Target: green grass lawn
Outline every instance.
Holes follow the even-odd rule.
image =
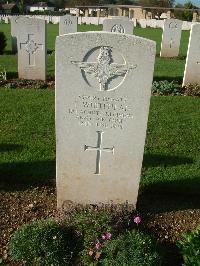
[[[143,174],[141,184],[141,189],[150,192],[154,191],[182,193],[200,193],[200,140],[199,135],[200,129],[199,116],[200,118],[199,98],[178,96],[159,97],[153,96],[151,99],[151,105],[149,118],[148,129],[143,166]],[[28,184],[36,182],[40,182],[45,183],[55,179],[55,139],[54,116],[54,91],[48,90],[11,90],[1,89],[0,96],[0,150],[1,154],[0,159],[0,177],[7,183],[12,183],[16,184],[22,182]]]
[[[144,29],[140,28],[134,28],[134,34],[143,37],[156,41],[157,45],[157,53],[156,62],[155,66],[154,79],[166,79],[170,80],[173,79],[177,80],[181,82],[183,76],[185,61],[187,50],[189,35],[189,31],[182,31],[182,36],[179,57],[174,59],[164,59],[159,57],[160,48],[162,35],[162,29],[156,29],[148,28]],[[6,34],[7,40],[7,45],[6,50],[4,55],[0,55],[0,65],[5,66],[9,77],[17,77],[17,56],[11,54],[10,26],[9,24],[0,24],[0,31],[2,31]],[[52,54],[55,48],[55,40],[58,33],[58,25],[48,24],[47,30],[48,42],[47,40],[48,58],[48,76],[54,76],[54,53]],[[78,31],[89,31],[102,30],[102,25],[97,26],[93,25],[79,25]]]
[[[158,97],[153,96],[151,99],[151,104],[145,150],[141,183],[140,185],[141,191],[155,192],[167,192],[200,194],[200,143],[199,138],[200,126],[199,119],[200,115],[199,98],[178,96]],[[7,183],[11,183],[15,184],[23,182],[27,184],[38,182],[44,183],[53,180],[55,183],[55,149],[54,106],[54,91],[48,90],[12,90],[0,89],[0,178]],[[160,45],[162,32],[160,29],[148,29],[134,28],[134,34],[157,41],[157,55],[155,67],[154,79],[182,80],[189,35],[188,31],[183,30],[179,57],[175,59],[165,59],[159,58]],[[17,56],[11,54],[10,35],[10,25],[0,24],[0,31],[4,31],[7,35],[8,43],[5,54],[0,56],[0,65],[5,66],[10,76],[17,76]],[[54,76],[54,45],[56,36],[58,33],[58,25],[48,24],[48,74]],[[102,26],[81,25],[78,29],[80,31],[97,30],[101,30]]]

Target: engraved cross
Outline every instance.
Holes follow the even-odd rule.
[[[28,56],[28,61],[30,66],[34,66],[35,64],[35,55],[36,51],[41,49],[41,50],[43,49],[43,45],[41,44],[37,44],[34,40],[34,34],[28,34],[28,38],[26,42],[24,43],[20,43],[20,49],[24,49],[28,54],[29,58]]]
[[[98,137],[97,142],[97,146],[95,147],[85,145],[84,147],[84,151],[90,150],[92,151],[96,150],[97,151],[96,162],[96,172],[94,174],[100,175],[100,169],[101,153],[104,152],[112,152],[113,155],[114,153],[114,146],[111,148],[103,148],[102,145],[102,136],[104,132],[102,131],[97,131]]]

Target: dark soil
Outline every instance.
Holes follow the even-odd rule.
[[[200,224],[200,214],[199,197],[192,196],[160,195],[150,195],[140,194],[138,201],[138,209],[142,219],[141,225],[143,229],[154,235],[165,251],[166,255],[166,265],[173,266],[181,265],[181,257],[175,244],[177,240],[181,238],[182,233],[196,228],[197,225]],[[56,208],[56,195],[54,186],[42,186],[26,188],[18,186],[11,188],[5,187],[2,188],[0,194],[0,226],[1,230],[0,245],[0,259],[3,259],[4,265],[20,265],[15,263],[9,258],[8,251],[8,245],[10,237],[15,230],[23,224],[39,219],[51,217],[55,217],[57,213]]]

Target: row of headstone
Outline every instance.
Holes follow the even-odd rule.
[[[46,80],[47,56],[46,33],[46,21],[41,19],[37,19],[24,16],[16,16],[11,19],[11,29],[12,49],[15,54],[18,50],[18,74],[19,78],[30,79]],[[104,31],[132,34],[133,30],[133,23],[128,20],[129,19],[108,19],[108,22],[105,27],[107,27]],[[60,18],[59,34],[61,35],[70,33],[77,32],[77,17],[68,15],[66,15]]]
[[[177,57],[179,53],[179,49],[181,36],[182,21],[173,19],[169,19],[164,21],[162,41],[160,56],[163,57]],[[103,31],[123,33],[128,34],[132,34],[133,32],[134,25],[133,21],[125,17],[115,18],[105,19],[103,23]],[[77,17],[68,15],[60,17],[59,31],[59,35],[77,32]],[[18,25],[18,21],[22,19],[27,20],[27,17],[13,17],[11,20],[11,24],[12,46],[13,52],[17,52],[17,44],[16,37],[20,31]]]
[[[47,57],[46,40],[46,24],[45,20],[31,18],[23,16],[13,17],[11,21],[12,23],[11,31],[12,39],[12,46],[13,52],[17,52],[17,46],[18,48],[18,68],[19,78],[32,79],[37,79],[46,80]],[[173,19],[169,19],[164,21],[164,24],[160,57],[177,57],[179,53],[181,35],[182,21]],[[191,34],[188,52],[188,57],[191,58],[190,54],[192,53],[192,57],[196,60],[196,67],[191,67],[190,59],[187,58],[185,70],[183,85],[197,80],[199,84],[199,80],[197,77],[196,72],[198,73],[200,59],[196,59],[193,46],[193,39],[197,38],[198,34],[197,35],[198,30],[194,31],[191,30]],[[111,18],[104,20],[103,29],[105,31],[116,33],[132,34],[134,25],[128,18],[121,17],[123,18]],[[59,31],[60,35],[77,32],[77,17],[68,15],[61,17]],[[200,26],[197,22],[197,30]]]
[[[34,19],[30,17],[26,16],[12,16],[11,21],[11,33],[12,49],[13,53],[16,53],[17,51],[17,37],[21,32],[20,23],[18,22],[23,21],[26,25],[26,21],[29,25],[28,20],[34,21],[35,17]],[[67,15],[60,17],[59,30],[59,35],[77,32],[77,17],[68,15]]]

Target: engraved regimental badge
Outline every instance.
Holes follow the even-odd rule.
[[[127,73],[131,70],[136,68],[138,66],[136,65],[131,65],[127,63],[126,62],[122,55],[120,60],[124,62],[122,63],[114,63],[114,58],[113,60],[112,52],[113,52],[111,47],[104,46],[102,47],[98,47],[92,52],[96,52],[97,48],[99,50],[99,54],[98,54],[96,62],[88,62],[89,57],[82,62],[78,61],[71,61],[71,63],[79,67],[82,71],[83,77],[90,86],[90,82],[88,80],[87,75],[91,76],[96,78],[99,84],[99,91],[106,91],[113,90],[119,87],[123,82]],[[121,79],[117,79],[117,78],[121,77]],[[117,80],[115,83],[115,79]]]

